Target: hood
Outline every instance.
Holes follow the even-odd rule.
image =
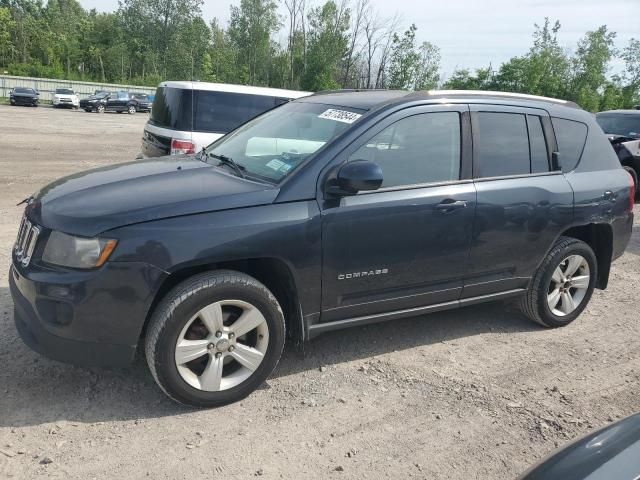
[[[55,93],[54,95],[55,97],[64,98],[74,98],[78,95],[74,94],[67,94]]]
[[[191,156],[174,156],[138,161],[90,170],[59,179],[45,187],[35,194],[28,207],[28,215],[37,223],[52,229],[83,236],[94,236],[111,229],[131,224],[178,216],[268,204],[274,201],[279,191],[277,187],[267,185],[236,177],[219,168],[202,162]]]

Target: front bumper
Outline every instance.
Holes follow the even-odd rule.
[[[74,99],[66,99],[54,98],[53,103],[52,101],[53,106],[64,106],[75,107],[79,107],[80,103],[78,100]]]
[[[126,366],[133,360],[140,335],[154,294],[164,278],[165,273],[152,266],[141,263],[108,263],[99,270],[87,272],[51,269],[32,264],[24,270],[14,259],[9,276],[10,291],[13,299],[16,328],[25,344],[37,352],[55,360],[82,366]]]

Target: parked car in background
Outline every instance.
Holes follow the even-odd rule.
[[[640,480],[640,414],[636,414],[587,435],[558,450],[520,477],[521,480]]]
[[[12,258],[9,281],[18,333],[31,348],[64,362],[111,366],[129,364],[142,344],[151,373],[162,390],[178,402],[205,407],[219,406],[244,398],[263,383],[277,365],[286,339],[296,345],[329,331],[504,299],[518,300],[525,316],[547,328],[564,327],[577,319],[589,302],[594,290],[607,288],[611,263],[623,254],[632,234],[634,186],[591,114],[566,101],[498,92],[444,92],[366,91],[314,95],[287,103],[252,120],[196,154],[112,165],[57,180],[28,199]]]
[[[126,112],[130,114],[134,114],[137,112],[147,112],[151,110],[151,103],[146,94],[142,93],[119,92],[111,96],[106,103],[105,110],[109,112],[115,112],[119,113]]]
[[[80,100],[80,108],[84,109],[87,112],[93,112],[102,113],[105,111],[107,102],[112,94],[109,92],[101,92],[93,95],[87,98]]]
[[[622,165],[632,176],[636,185],[636,191],[638,191],[638,180],[640,177],[640,106],[636,109],[632,110],[616,110],[600,112],[596,116],[596,120],[609,139]]]
[[[162,82],[156,92],[151,115],[144,129],[141,156],[146,158],[185,153],[195,153],[240,125],[270,109],[294,99],[310,95],[310,92],[306,92],[247,86],[184,81],[184,82]]]
[[[20,105],[25,106],[30,106],[37,107],[39,103],[39,92],[32,88],[20,87],[16,87],[11,90],[9,96],[10,104],[18,106]]]
[[[52,104],[54,108],[65,107],[69,107],[73,108],[78,109],[80,105],[80,101],[78,96],[72,89],[64,88],[57,88],[54,93]]]

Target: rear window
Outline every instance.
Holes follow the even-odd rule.
[[[219,133],[228,133],[249,120],[273,108],[283,102],[275,97],[211,91],[180,89],[165,87],[158,87],[154,101],[150,121],[154,125],[177,130]]]
[[[192,131],[192,118],[191,111],[193,90],[188,90],[160,87],[157,89],[152,109],[152,113],[149,122],[156,126],[185,131]]]
[[[575,169],[581,157],[586,140],[588,129],[586,125],[580,122],[552,117],[552,122],[558,145],[559,159],[560,166],[563,172],[567,172]]]
[[[640,113],[636,114],[598,114],[595,118],[605,133],[630,137],[640,137]]]

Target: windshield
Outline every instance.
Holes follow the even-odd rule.
[[[16,93],[25,94],[33,94],[35,93],[33,89],[25,88],[18,88],[20,87],[14,89],[15,94]]]
[[[609,114],[607,115],[597,115],[597,121],[605,133],[610,134],[620,135],[628,137],[640,137],[640,114]]]
[[[217,163],[216,156],[231,158],[247,176],[275,183],[279,182],[294,171],[302,162],[361,117],[364,112],[356,109],[312,103],[292,102],[270,111],[248,123],[229,135],[217,141],[206,149],[210,163]]]
[[[61,89],[56,89],[55,92],[57,94],[72,95],[74,94],[73,90],[69,89],[59,88]]]

